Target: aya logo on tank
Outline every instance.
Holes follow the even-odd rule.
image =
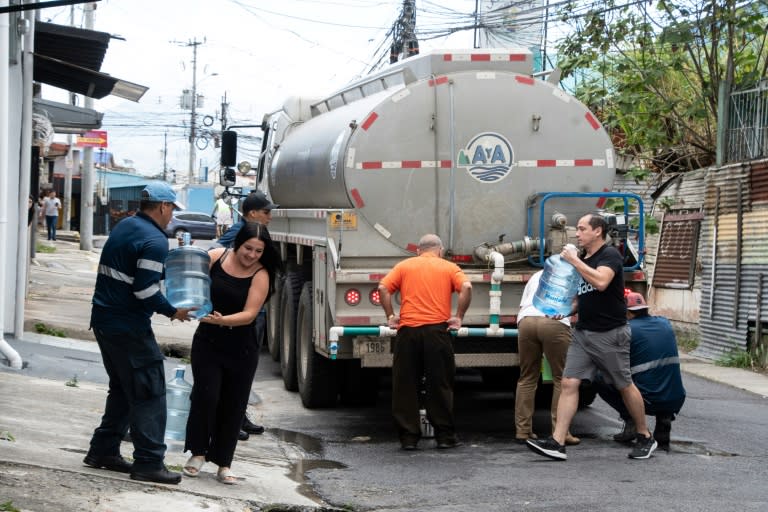
[[[471,176],[482,183],[495,183],[507,176],[511,171],[513,160],[513,153],[512,146],[508,140],[499,134],[491,132],[485,132],[477,135],[463,148],[459,152],[456,166],[466,168]]]

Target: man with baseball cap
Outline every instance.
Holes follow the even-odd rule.
[[[648,306],[642,294],[635,292],[628,292],[625,298],[627,305],[627,317],[631,330],[630,353],[630,367],[633,381],[640,391],[645,403],[646,414],[656,416],[656,422],[653,435],[661,449],[669,450],[670,442],[671,423],[683,405],[686,395],[681,376],[679,358],[675,335],[669,320],[663,317],[649,315]],[[598,374],[594,384],[600,396],[619,413],[625,427],[622,432],[613,436],[614,440],[625,443],[634,440],[636,436],[635,426],[616,388],[609,384]]]
[[[271,219],[271,211],[280,206],[271,202],[262,191],[254,191],[247,196],[242,202],[242,218],[236,223],[219,238],[218,243],[223,246],[228,248],[232,247],[235,237],[245,222],[257,222],[267,227]]]
[[[219,238],[218,243],[227,248],[232,248],[236,236],[246,222],[256,222],[267,226],[271,220],[271,210],[279,207],[279,205],[272,203],[266,196],[264,192],[258,190],[249,194],[242,202],[242,218],[236,223]],[[265,430],[264,426],[253,423],[246,414],[243,419],[241,430],[238,439],[247,440],[250,434],[261,435]],[[266,309],[264,307],[257,317],[256,326],[257,338],[261,347],[266,331]]]
[[[175,320],[186,321],[192,308],[177,308],[170,304],[161,291],[160,285],[169,248],[164,229],[170,221],[174,209],[183,207],[172,188],[166,182],[151,182],[141,193],[140,211],[120,221],[112,231],[102,250],[92,303],[91,327],[96,338],[109,379],[109,389],[101,423],[94,431],[84,463],[91,467],[126,473],[136,480],[178,485],[181,479],[180,473],[169,471],[164,464],[165,451],[164,434],[167,417],[165,388],[164,357],[157,344],[151,325],[151,316],[156,312]],[[129,428],[134,447],[132,463],[124,459],[120,452],[120,445]]]

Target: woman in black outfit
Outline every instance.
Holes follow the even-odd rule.
[[[189,418],[187,424],[185,450],[190,450],[192,454],[182,470],[185,475],[193,477],[198,475],[204,462],[209,461],[218,465],[217,479],[223,484],[233,484],[237,481],[230,468],[258,361],[259,347],[254,323],[263,305],[272,293],[279,260],[266,227],[257,223],[245,223],[235,238],[233,249],[218,248],[208,251],[212,262],[210,266],[212,313],[202,318],[193,338],[191,353],[191,364],[194,378]]]

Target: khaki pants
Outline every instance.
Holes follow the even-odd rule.
[[[571,336],[571,329],[560,321],[545,317],[525,317],[518,326],[518,347],[520,362],[520,376],[518,381],[515,399],[515,416],[516,438],[523,439],[529,438],[532,433],[532,419],[535,407],[535,396],[541,369],[542,359],[542,354],[546,355],[551,368],[554,386],[551,405],[551,413],[552,429],[555,427],[557,407],[561,389],[561,380]]]

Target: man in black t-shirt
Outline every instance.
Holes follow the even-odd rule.
[[[575,267],[582,277],[578,297],[578,318],[567,355],[561,383],[561,393],[558,405],[557,420],[552,436],[545,440],[528,440],[527,444],[532,451],[556,460],[566,460],[565,439],[578,406],[579,386],[583,379],[592,380],[598,370],[619,392],[637,428],[637,438],[629,457],[635,459],[648,459],[658,445],[647,428],[643,399],[631,376],[630,367],[630,346],[631,332],[626,319],[626,305],[624,297],[623,258],[615,248],[606,244],[607,225],[603,217],[595,214],[587,214],[580,219],[577,225],[577,239],[585,254],[580,258],[575,248],[564,248],[560,256]]]

